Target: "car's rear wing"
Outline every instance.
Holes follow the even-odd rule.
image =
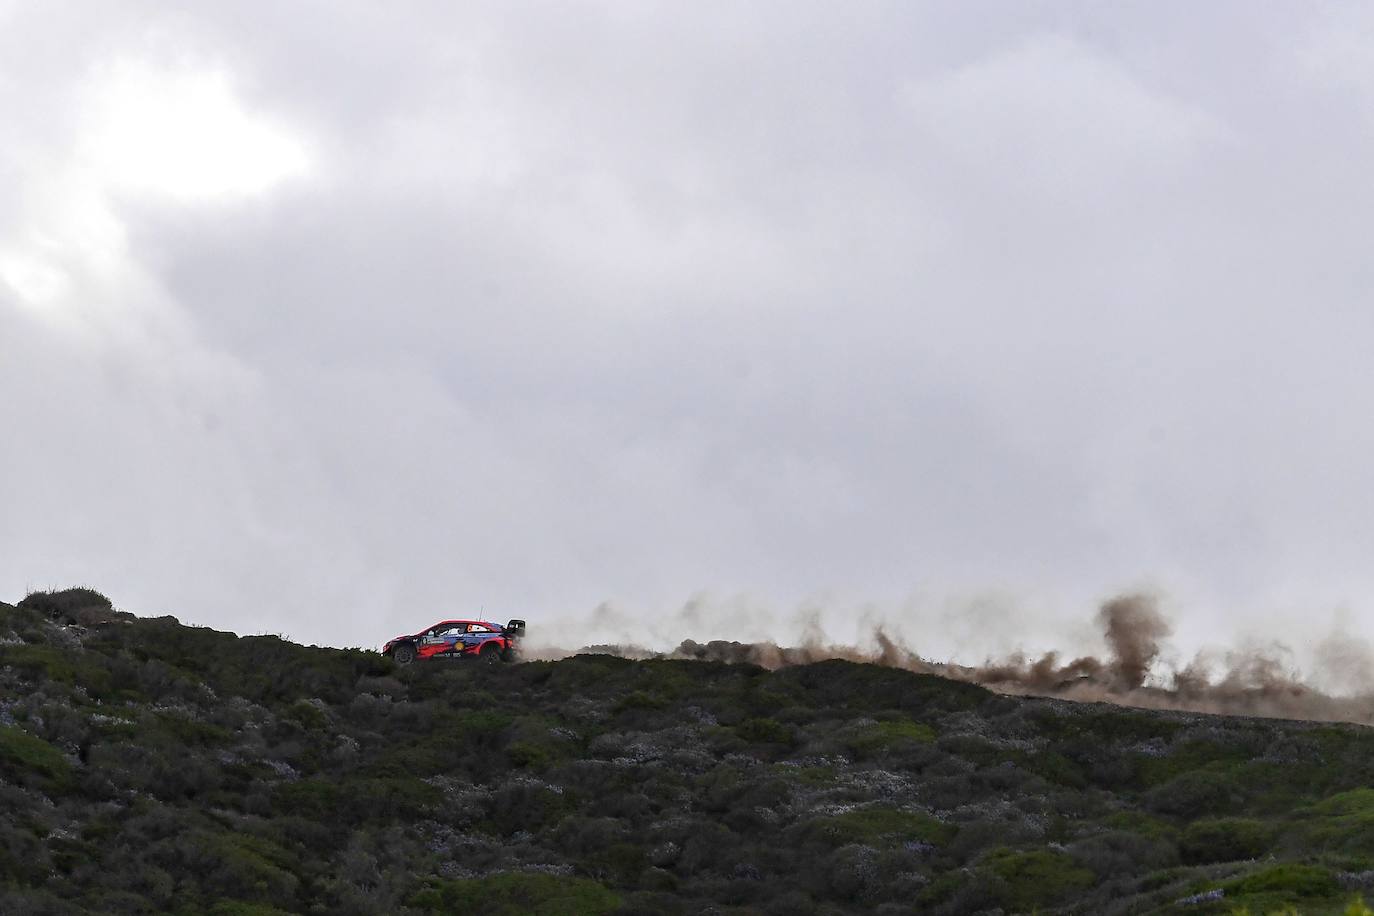
[[[506,626],[502,628],[505,635],[518,638],[522,638],[525,634],[526,622],[520,619],[511,619]]]

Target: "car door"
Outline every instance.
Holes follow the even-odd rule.
[[[458,644],[456,650],[462,652],[467,652],[471,650],[474,644],[474,639],[470,632],[471,622],[464,622],[458,626],[457,631]]]
[[[433,627],[421,638],[418,654],[422,657],[429,657],[461,651],[461,638],[464,627],[450,624]]]

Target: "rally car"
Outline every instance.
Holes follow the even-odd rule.
[[[419,633],[395,637],[383,646],[382,653],[389,656],[399,664],[406,665],[418,659],[435,658],[474,658],[490,664],[515,660],[518,650],[518,642],[524,635],[526,623],[522,620],[512,619],[504,626],[489,621],[471,620],[450,620],[442,621]]]

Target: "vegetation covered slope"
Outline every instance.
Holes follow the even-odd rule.
[[[1104,913],[1342,912],[1374,879],[1374,732],[1364,728],[1154,712],[995,695],[978,687],[887,668],[834,661],[769,672],[752,666],[588,656],[499,667],[440,661],[399,669],[372,651],[312,648],[112,613],[95,592],[36,595],[0,612],[0,913],[499,913]]]

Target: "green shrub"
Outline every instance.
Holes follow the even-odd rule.
[[[846,744],[850,751],[862,758],[871,757],[899,745],[910,743],[929,743],[935,741],[935,732],[930,726],[909,720],[904,719],[878,722],[859,729],[846,740]]]
[[[641,690],[635,690],[622,698],[614,707],[614,711],[621,712],[636,710],[661,710],[667,708],[669,703],[665,698],[659,695]]]
[[[529,740],[512,742],[505,750],[512,766],[541,772],[549,767],[558,755],[553,748],[542,742]]]
[[[565,695],[573,695],[619,680],[619,676],[635,668],[636,662],[616,656],[601,654],[582,654],[559,662],[549,676],[544,686]]]
[[[880,806],[870,806],[835,815],[816,818],[805,823],[804,830],[807,835],[836,846],[858,843],[873,845],[883,842],[923,841],[940,844],[948,842],[955,833],[955,828],[927,815]]]
[[[1100,879],[1105,880],[1137,873],[1143,869],[1153,870],[1178,865],[1179,853],[1174,844],[1167,839],[1125,831],[1107,831],[1078,840],[1069,847],[1069,852],[1077,863],[1092,870]]]
[[[23,783],[37,782],[48,787],[64,786],[70,781],[72,773],[71,763],[59,750],[47,742],[15,726],[0,726],[0,774],[8,779]]]
[[[1144,800],[1147,807],[1160,813],[1178,817],[1225,813],[1233,809],[1239,802],[1241,788],[1231,776],[1210,771],[1191,771],[1183,774],[1150,790],[1145,796]]]
[[[835,766],[814,765],[812,766],[778,766],[774,771],[781,777],[793,780],[807,786],[822,786],[832,784],[837,778],[839,771]]]
[[[945,753],[959,756],[981,767],[995,766],[1007,760],[1009,756],[1007,752],[995,742],[976,734],[946,735],[938,740],[938,747]]]
[[[1366,857],[1374,857],[1374,789],[1362,788],[1336,794],[1307,809],[1306,816],[1292,830],[1294,842],[1304,848],[1346,853]]]
[[[1024,768],[1048,781],[1058,785],[1076,789],[1087,788],[1088,780],[1081,766],[1057,751],[1048,750],[1027,754],[1019,760]]]
[[[1262,822],[1248,819],[1230,818],[1195,821],[1185,829],[1179,841],[1179,849],[1183,861],[1188,864],[1205,864],[1257,858],[1267,852],[1272,842],[1273,830]]]
[[[290,869],[298,864],[289,853],[267,840],[243,834],[219,834],[197,833],[183,839],[178,837],[167,842],[175,844],[175,852],[181,864],[199,877],[204,886],[218,897],[226,897],[232,900],[281,906],[291,906],[301,882]]]
[[[1136,743],[1156,738],[1168,738],[1178,731],[1180,726],[1148,712],[1130,709],[1116,708],[1103,704],[1076,715],[1058,719],[1059,727],[1065,731],[1082,735],[1089,735],[1101,745]],[[1041,720],[1043,724],[1049,724],[1050,717]]]
[[[794,731],[789,727],[770,718],[750,718],[735,727],[735,732],[743,740],[752,744],[774,744],[790,746],[795,742]]]
[[[343,779],[341,789],[349,801],[349,816],[355,820],[370,818],[379,820],[408,819],[424,815],[429,812],[437,801],[438,790],[412,775],[384,778],[364,778]],[[335,812],[334,819],[340,819],[341,813]],[[359,810],[360,805],[367,806],[365,810]]]
[[[286,710],[285,715],[307,729],[325,729],[329,723],[329,716],[316,705],[308,700],[301,699],[295,702]]]
[[[1103,825],[1114,829],[1132,832],[1145,836],[1161,838],[1173,841],[1178,837],[1178,828],[1169,822],[1137,810],[1125,810],[1112,813],[1101,820]]]
[[[33,830],[26,825],[0,821],[0,885],[15,883],[23,885],[36,885],[42,882],[52,865],[48,852]]]
[[[1283,863],[1251,874],[1224,886],[1228,895],[1236,896],[1257,894],[1272,895],[1281,895],[1285,898],[1317,898],[1331,896],[1339,893],[1341,888],[1332,872],[1325,867],[1295,863]]]
[[[475,916],[598,916],[614,912],[622,906],[621,898],[597,882],[581,878],[523,873],[508,873],[483,878],[445,881],[431,880],[428,888],[412,896],[406,903],[420,910],[437,913],[463,913]]]
[[[208,746],[216,746],[229,742],[233,736],[227,729],[183,714],[168,712],[156,712],[153,717],[154,724],[151,729],[144,727],[144,723],[140,722],[135,737],[142,742],[150,744],[148,731],[158,733],[159,740],[184,747],[189,745]]]
[[[974,709],[995,696],[985,688],[932,675],[919,674],[899,669],[834,659],[811,664],[784,668],[770,676],[790,685],[795,683],[806,691],[795,695],[812,705],[876,711],[898,709],[924,718],[938,713]]]
[[[1005,884],[1002,895],[1007,905],[1015,911],[1026,911],[1054,904],[1074,893],[1088,889],[1097,882],[1093,871],[1078,865],[1067,854],[1046,850],[1014,851],[1005,849],[995,851],[988,856],[983,864]]]
[[[51,836],[45,841],[52,856],[54,867],[60,872],[69,873],[74,869],[98,859],[99,849],[94,845],[79,838],[73,837]]]
[[[273,791],[274,808],[285,814],[325,821],[332,819],[336,811],[350,802],[340,782],[322,778],[313,778],[279,784]]]
[[[1248,735],[1241,733],[1232,738],[1224,738],[1217,740],[1190,740],[1171,748],[1169,753],[1164,755],[1142,755],[1136,758],[1142,782],[1148,786],[1156,786],[1188,773],[1205,771],[1237,778],[1260,752]]]
[[[514,717],[510,714],[489,710],[470,710],[460,712],[452,724],[461,734],[473,741],[489,741],[498,736],[513,723]]]
[[[588,857],[586,868],[588,873],[595,877],[615,885],[627,885],[632,886],[637,883],[640,875],[647,866],[646,853],[643,847],[632,843],[614,843]]]
[[[80,612],[87,611],[109,612],[113,610],[113,605],[109,598],[97,591],[83,586],[61,590],[32,592],[19,602],[18,607],[35,611],[51,619],[70,623],[77,622],[77,616]]]
[[[70,654],[49,645],[39,644],[24,644],[0,647],[0,662],[13,667],[27,680],[43,680],[72,685],[75,681],[75,670]]]
[[[566,792],[558,792],[542,786],[517,783],[505,785],[494,794],[489,822],[484,823],[500,835],[508,835],[520,830],[535,831],[555,824],[574,808],[573,801]]]
[[[220,900],[211,905],[207,911],[207,916],[292,916],[288,911],[263,904],[255,903],[249,903],[237,900]]]

